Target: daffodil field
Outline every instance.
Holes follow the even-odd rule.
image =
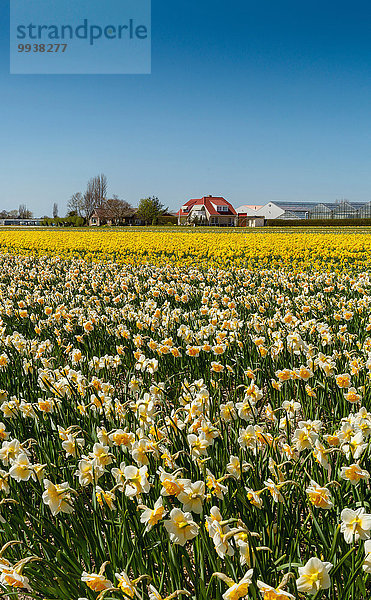
[[[232,267],[255,268],[285,268],[305,269],[310,268],[329,271],[349,268],[366,269],[371,267],[371,228],[345,228],[313,229],[277,231],[268,228],[256,229],[238,229],[196,228],[184,231],[184,228],[156,228],[152,230],[127,227],[122,230],[102,229],[77,232],[73,230],[2,230],[0,237],[0,250],[16,254],[23,253],[42,256],[46,254],[57,256],[82,258],[88,261],[107,260],[128,264],[145,264],[195,266],[226,268]]]
[[[368,231],[298,232],[139,230],[126,231],[0,231],[0,589],[3,596],[52,600],[119,599],[166,600],[181,597],[197,600],[284,600],[297,599],[366,600],[371,597],[370,387],[371,377],[371,241]]]

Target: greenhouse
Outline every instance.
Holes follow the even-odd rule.
[[[313,219],[329,219],[333,218],[333,213],[332,208],[329,207],[333,205],[327,205],[323,203],[321,203],[316,205],[315,204],[314,208],[309,211],[309,213],[308,218]]]
[[[371,202],[368,202],[361,207],[358,212],[359,214],[357,215],[361,218],[371,218]]]
[[[365,218],[371,218],[371,202],[366,203],[356,202],[352,202],[345,199],[341,199],[331,203],[324,202],[316,204],[314,203],[288,202],[276,202],[261,207],[257,212],[263,214],[269,218],[277,218],[282,220],[293,219],[342,219]],[[267,210],[268,205],[270,208],[270,214]],[[273,206],[276,208],[273,215]]]

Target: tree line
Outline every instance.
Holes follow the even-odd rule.
[[[33,218],[33,213],[29,210],[27,208],[25,204],[20,204],[18,209],[14,209],[10,211],[8,211],[4,210],[0,211],[0,218],[3,219],[8,219],[6,218],[15,219],[29,219]]]
[[[53,203],[52,217],[46,215],[41,217],[43,226],[74,226],[81,227],[89,223],[90,218],[94,211],[101,209],[105,219],[117,225],[121,224],[126,217],[133,217],[149,226],[158,224],[160,217],[168,211],[156,196],[151,196],[140,200],[138,205],[135,209],[128,201],[120,199],[116,194],[108,197],[108,184],[106,175],[102,173],[89,179],[85,191],[74,193],[68,201],[66,217],[58,217],[58,203]],[[25,204],[21,204],[18,210],[0,211],[0,218],[25,219],[33,218],[32,212],[28,210]]]
[[[74,193],[68,202],[68,211],[67,216],[75,215],[84,218],[86,223],[96,209],[103,209],[105,218],[113,223],[118,224],[126,217],[135,214],[136,219],[143,221],[146,225],[153,224],[157,224],[159,217],[168,211],[156,196],[152,196],[147,198],[141,199],[137,208],[135,208],[128,202],[121,199],[114,193],[111,197],[107,197],[107,191],[108,187],[107,178],[103,173],[89,179],[86,189],[84,193],[78,192]]]

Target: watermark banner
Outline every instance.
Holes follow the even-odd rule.
[[[151,70],[151,0],[75,0],[10,0],[10,73],[15,74],[149,74]]]

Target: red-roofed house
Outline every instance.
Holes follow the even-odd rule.
[[[199,224],[221,226],[235,226],[237,223],[237,214],[234,208],[228,201],[221,197],[206,196],[200,199],[192,199],[185,203],[178,212],[178,224],[180,225],[196,223]]]

